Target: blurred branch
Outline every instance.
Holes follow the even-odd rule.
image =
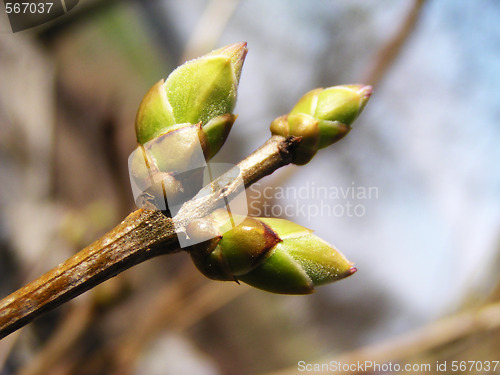
[[[489,331],[500,328],[500,303],[494,303],[475,310],[453,316],[428,325],[415,331],[384,342],[372,345],[346,353],[334,358],[319,359],[314,363],[329,363],[333,361],[339,363],[350,364],[363,363],[368,360],[372,362],[383,363],[394,361],[400,362],[411,356],[417,356],[427,352],[437,350],[457,340],[465,339],[478,332]],[[298,369],[295,367],[265,374],[269,375],[290,375],[299,373]],[[360,371],[338,371],[337,374],[362,374],[373,370]],[[319,375],[332,373],[319,371],[314,373]]]
[[[186,330],[212,312],[249,290],[245,287],[229,287],[220,283],[204,282],[200,285],[200,276],[191,264],[189,270],[184,268],[180,274],[180,280],[172,286],[166,287],[143,309],[152,313],[141,315],[135,325],[136,329],[130,330],[125,337],[119,341],[119,346],[109,348],[115,363],[115,368],[112,372],[116,374],[125,375],[133,372],[135,362],[149,343],[168,328],[172,329],[178,332]],[[184,312],[179,315],[179,311]]]
[[[187,61],[201,55],[207,50],[213,49],[238,5],[239,0],[211,0],[205,9],[205,10],[193,31],[184,51],[181,61]]]
[[[184,298],[191,295],[190,290],[196,283],[194,269],[189,270],[183,269],[183,273],[173,284],[165,286],[160,292],[156,294],[154,299],[144,307],[144,311],[149,311],[150,313],[140,315],[131,330],[115,345],[109,346],[105,357],[107,361],[111,360],[114,368],[112,372],[115,374],[125,375],[133,371],[133,365],[141,354],[143,350],[152,339],[162,332],[165,327],[170,325],[174,322],[177,312],[181,311]]]
[[[185,298],[183,302],[184,310],[179,310],[187,312],[184,314],[177,314],[172,325],[176,331],[184,331],[206,316],[220,308],[251,289],[249,286],[237,286],[234,282],[233,287],[229,288],[225,285],[219,284],[207,283],[199,288],[189,299]]]
[[[379,50],[367,73],[366,73],[361,81],[371,85],[376,86],[383,79],[387,72],[399,55],[415,28],[420,17],[422,8],[426,1],[427,0],[414,0],[414,3],[402,24],[393,37],[389,40]]]
[[[28,362],[27,366],[23,368],[17,375],[44,375],[49,373],[52,366],[57,363],[78,340],[85,331],[92,320],[94,304],[90,302],[80,300],[71,306],[71,310],[66,314],[64,319],[56,331],[44,345],[42,350],[39,351],[35,357]]]
[[[174,219],[168,217],[161,211],[139,209],[131,214],[120,224],[101,238],[49,272],[0,301],[0,339],[25,325],[41,314],[73,298],[125,270],[146,260],[162,254],[168,254],[180,251],[175,227],[184,228],[192,219],[204,217],[239,193],[237,181],[228,184],[220,183],[224,181],[225,175],[212,183],[215,188],[213,193],[201,199],[186,202]],[[238,164],[245,188],[292,161],[294,149],[301,139],[294,137],[285,138],[280,136],[272,136],[264,145]]]

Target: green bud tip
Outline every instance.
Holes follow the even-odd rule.
[[[219,228],[209,230],[219,234],[212,239],[194,246],[189,249],[192,258],[198,269],[209,278],[220,280],[242,281],[255,287],[271,292],[285,294],[307,294],[313,292],[315,287],[347,277],[356,272],[356,268],[339,252],[333,247],[313,234],[311,230],[284,219],[258,218],[248,217],[239,225],[231,229],[229,221],[221,221],[216,212],[209,220],[210,225]],[[196,237],[201,228],[207,228],[197,223],[196,228],[187,228],[188,235]]]
[[[235,73],[237,81],[239,82],[244,61],[248,52],[247,43],[245,42],[240,42],[225,46],[211,52],[207,55],[215,55],[213,56],[223,55],[229,57]]]
[[[303,165],[310,161],[319,149],[326,147],[340,140],[350,131],[351,125],[363,110],[372,93],[372,87],[367,85],[354,84],[335,86],[324,89],[320,88],[312,90],[304,95],[287,115],[279,117],[271,123],[271,133],[286,136],[301,136],[302,140],[294,154],[294,164]]]

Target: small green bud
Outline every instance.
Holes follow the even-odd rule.
[[[353,85],[343,85],[335,86],[324,89],[316,89],[309,92],[300,99],[289,114],[303,113],[308,114],[319,120],[333,121],[337,121],[350,126],[359,115],[365,106],[372,93],[371,86],[355,84]]]
[[[176,123],[173,115],[171,106],[166,96],[166,93],[164,89],[164,80],[161,79],[148,91],[140,103],[136,117],[135,126],[136,134],[138,143],[142,145],[155,138],[159,135],[165,132]]]
[[[172,172],[188,170],[195,166],[200,166],[204,164],[205,160],[202,151],[205,147],[206,139],[202,130],[201,124],[180,124],[172,127],[168,132],[161,135],[143,145],[144,148],[150,157],[151,162],[157,167],[159,171],[165,171]]]
[[[247,273],[253,269],[270,255],[271,250],[280,240],[279,236],[267,225],[261,221],[255,218],[247,217],[242,223],[230,230],[224,233],[229,228],[226,222],[226,228],[222,227],[223,235],[219,244],[226,262],[233,275],[238,277]]]
[[[186,229],[189,239],[195,244],[189,247],[190,254],[193,262],[200,271],[204,275],[211,279],[220,280],[235,280],[223,259],[219,259],[213,262],[213,258],[220,255],[220,251],[214,253],[219,243],[222,238],[222,234],[219,227],[212,217],[194,220],[189,223]]]
[[[332,246],[312,234],[311,230],[284,219],[258,218],[247,218],[240,224],[232,228],[229,221],[221,222],[217,220],[217,211],[210,220],[210,224],[220,229],[211,229],[215,234],[211,240],[193,246],[189,250],[194,263],[201,272],[211,279],[241,281],[258,288],[271,292],[285,294],[307,294],[315,291],[313,287],[341,279],[353,274],[356,270],[348,260]],[[195,236],[198,231],[205,233],[207,229],[201,229],[197,227],[187,229]]]
[[[270,251],[280,240],[277,234],[267,225],[258,219],[249,217],[245,218],[239,225],[232,227],[231,219],[224,221],[225,216],[219,214],[224,210],[217,210],[210,219],[201,220],[190,224],[187,229],[189,237],[196,238],[210,230],[214,233],[218,230],[221,235],[213,238],[219,237],[216,248],[212,246],[214,239],[199,245],[195,245],[190,248],[191,257],[199,270],[208,277],[217,280],[237,280],[238,276],[249,272],[263,261]],[[207,243],[212,250],[206,252]],[[219,229],[202,229],[211,227]]]
[[[202,128],[206,139],[206,146],[204,149],[207,160],[211,159],[220,149],[225,142],[228,136],[232,126],[237,116],[233,114],[227,114],[221,115],[213,118],[206,123]]]
[[[300,113],[295,114],[285,115],[273,121],[271,125],[271,130],[273,134],[279,134],[287,137],[291,135],[301,137],[302,139],[294,152],[294,156],[293,163],[297,165],[303,165],[310,161],[317,151],[319,147],[320,139],[320,130],[318,120],[308,114]]]
[[[136,191],[134,195],[138,206],[144,208],[146,201],[155,207],[147,207],[165,210],[182,203],[193,196],[202,186],[203,172],[202,168],[206,165],[203,149],[206,142],[206,138],[200,124],[179,124],[171,127],[169,131],[139,146],[129,157],[129,171],[131,180]]]
[[[319,88],[309,92],[300,99],[288,115],[279,117],[271,123],[271,133],[286,136],[299,136],[303,139],[295,151],[294,163],[300,165],[308,163],[319,149],[329,146],[344,137],[349,131],[351,125],[364,108],[372,92],[372,87],[364,85],[342,85],[323,89]]]

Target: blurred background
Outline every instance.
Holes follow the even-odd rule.
[[[198,273],[185,253],[156,258],[123,273],[40,318],[0,342],[0,374],[106,374],[175,375],[289,374],[302,373],[297,364],[368,361],[421,364],[458,360],[500,361],[500,288],[498,270],[500,263],[500,123],[500,2],[493,0],[373,0],[226,0],[142,1],[86,0],[64,16],[33,29],[12,34],[4,13],[0,19],[0,298],[6,296],[100,237],[135,209],[128,179],[127,158],[136,146],[133,124],[137,106],[148,88],[182,62],[229,43],[247,41],[249,50],[240,83],[236,125],[215,161],[237,163],[269,138],[269,122],[290,110],[298,98],[311,89],[345,83],[373,83],[375,92],[347,139],[321,152],[305,167],[286,166],[248,190],[251,214],[263,216],[284,216],[314,230],[357,264],[358,272],[350,278],[319,289],[311,296],[278,296],[233,283],[208,281]],[[479,373],[480,368],[468,369],[462,373]],[[330,370],[318,373],[348,373]]]

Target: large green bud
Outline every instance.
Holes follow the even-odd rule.
[[[138,109],[135,125],[136,134],[139,145],[129,158],[130,174],[134,190],[142,192],[154,202],[163,201],[166,195],[178,202],[188,198],[200,188],[199,184],[201,169],[220,149],[224,143],[236,118],[233,112],[236,102],[238,84],[247,50],[246,43],[237,43],[213,51],[199,58],[187,62],[176,69],[164,80],[157,82],[144,97]],[[193,170],[198,172],[184,173]]]
[[[302,97],[288,114],[277,118],[271,124],[271,133],[286,136],[301,136],[302,140],[294,154],[294,164],[303,165],[310,161],[319,149],[326,147],[343,138],[351,130],[351,125],[364,108],[372,92],[371,86],[361,85],[341,85],[324,89],[320,88],[310,91]]]
[[[308,294],[313,292],[315,287],[341,279],[353,274],[357,270],[343,255],[332,246],[313,234],[311,230],[284,219],[248,217],[235,227],[231,227],[231,220],[224,219],[217,211],[208,219],[203,219],[191,223],[187,230],[188,235],[194,237],[211,234],[212,239],[192,246],[189,250],[194,263],[201,272],[211,279],[241,281],[253,286],[270,292],[284,294]]]
[[[223,47],[199,58],[187,62],[176,69],[167,77],[166,81],[161,80],[154,85],[142,100],[137,113],[135,126],[138,143],[143,144],[170,130],[178,124],[194,124],[201,123],[202,127],[209,138],[213,138],[209,146],[213,148],[209,154],[215,154],[222,145],[225,139],[214,137],[215,133],[226,137],[235,118],[232,114],[237,101],[237,90],[242,69],[247,50],[246,43],[238,43]],[[223,116],[222,120],[217,118]]]

